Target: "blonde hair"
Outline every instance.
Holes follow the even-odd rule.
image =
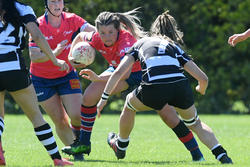
[[[152,25],[150,29],[150,35],[153,36],[158,36],[171,41],[177,43],[184,46],[183,35],[184,37],[183,32],[179,31],[178,28],[176,20],[170,15],[168,10],[167,10],[156,18],[156,19]]]
[[[136,39],[139,39],[146,36],[146,32],[144,32],[142,27],[139,25],[141,24],[140,20],[136,15],[138,12],[139,7],[130,11],[123,13],[116,13],[108,12],[106,11],[99,14],[95,21],[95,25],[97,29],[98,29],[100,25],[107,25],[114,24],[114,26],[117,30],[122,29],[128,30]]]

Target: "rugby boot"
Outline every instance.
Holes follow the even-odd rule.
[[[227,154],[223,155],[219,160],[222,164],[233,164],[232,159],[230,157],[229,158]]]
[[[126,154],[126,151],[124,150],[120,150],[117,146],[118,137],[117,134],[116,134],[112,132],[111,131],[108,135],[107,141],[109,145],[113,150],[114,151],[116,156],[118,160],[120,159],[124,159]]]
[[[89,155],[91,151],[91,144],[89,145],[85,145],[81,143],[82,142],[75,140],[77,141],[73,141],[75,142],[69,146],[66,146],[62,148],[62,152],[67,154],[70,155],[83,154],[87,154]]]

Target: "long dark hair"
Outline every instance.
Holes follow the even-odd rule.
[[[171,40],[180,45],[185,46],[184,42],[182,38],[183,38],[183,32],[182,32],[179,30],[178,29],[177,23],[173,16],[170,15],[168,10],[166,11],[157,17],[157,18],[152,25],[150,29],[150,34],[151,36],[155,36],[162,37],[171,41]]]
[[[0,4],[1,10],[1,15],[4,11],[5,12],[2,19],[3,19],[2,22],[3,20],[4,28],[6,28],[7,27],[9,23],[13,25],[15,28],[20,26],[21,25],[23,24],[22,19],[19,12],[16,7],[15,2],[16,4],[16,0],[0,0],[1,6]]]

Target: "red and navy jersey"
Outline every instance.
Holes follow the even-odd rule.
[[[77,33],[81,31],[85,28],[88,23],[83,19],[75,14],[71,13],[63,12],[62,15],[62,19],[61,24],[59,28],[52,27],[48,21],[48,17],[46,12],[45,15],[44,15],[38,18],[39,27],[41,31],[47,40],[52,50],[56,48],[58,43],[62,42],[64,40],[68,40],[68,45],[57,58],[66,61],[67,63],[70,67],[70,71],[74,70],[73,69],[68,60],[68,55],[73,39],[77,34]],[[50,79],[62,77],[66,75],[68,73],[65,71],[59,71],[59,67],[55,66],[50,59],[48,61],[40,63],[33,63],[31,62],[30,68],[30,72],[34,75],[36,76]],[[29,42],[29,47],[38,47],[34,42],[34,41]]]
[[[89,42],[92,47],[93,47],[101,53],[103,57],[107,60],[109,64],[115,68],[118,66],[121,60],[124,56],[126,51],[130,49],[130,48],[136,41],[136,39],[128,32],[124,30],[120,30],[122,31],[119,31],[119,35],[118,39],[113,46],[106,47],[102,41],[98,32],[95,32],[92,37],[91,41]],[[139,62],[137,62],[133,65],[132,72],[140,71],[141,69]]]

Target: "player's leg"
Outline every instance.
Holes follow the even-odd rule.
[[[134,92],[132,92],[128,94],[126,100],[123,110],[120,117],[119,129],[119,133],[118,135],[112,132],[109,133],[107,141],[108,143],[115,153],[115,154],[118,159],[122,159],[125,158],[126,150],[128,146],[129,142],[129,136],[134,126],[134,120],[136,113],[136,111],[147,111],[154,110],[151,108],[146,106],[135,96]]]
[[[64,147],[62,150],[63,152],[68,154],[73,155],[77,153],[82,153],[89,154],[91,151],[91,137],[92,131],[96,117],[97,111],[96,105],[97,103],[100,99],[104,89],[106,82],[92,82],[85,90],[83,96],[82,104],[81,109],[81,125],[80,142],[73,145],[69,147]],[[114,94],[122,91],[127,89],[128,85],[126,81],[122,80],[118,84],[114,92]],[[112,74],[111,73],[110,71],[105,71],[100,75],[108,77]]]
[[[6,164],[4,156],[4,154],[2,146],[2,136],[4,129],[4,101],[5,93],[4,91],[0,91],[0,165],[4,165]]]
[[[81,119],[80,114],[82,98],[82,94],[80,93],[75,93],[73,94],[66,94],[61,96],[61,98],[65,107],[70,118],[71,126],[73,132],[76,138],[73,144],[75,144],[79,142],[80,138],[80,133]],[[74,160],[77,161],[83,161],[84,159],[83,154],[81,153],[79,154],[75,154],[74,156]]]
[[[36,135],[47,151],[51,157],[54,161],[54,164],[57,164],[72,165],[72,163],[62,159],[57,147],[57,145],[53,135],[52,130],[48,123],[44,120],[38,106],[37,100],[34,88],[32,84],[26,88],[19,90],[11,92],[9,92],[17,103],[18,103],[24,112],[32,123],[33,124]]]
[[[232,163],[232,161],[228,156],[226,151],[219,143],[214,134],[211,128],[204,123],[200,121],[199,117],[197,116],[197,112],[195,106],[193,105],[187,109],[175,108],[178,113],[179,113],[183,120],[186,125],[187,126],[196,133],[199,138],[212,152],[215,156],[217,160],[218,160],[222,163]]]
[[[204,159],[202,154],[200,150],[197,142],[191,131],[185,125],[179,118],[176,113],[176,112],[172,106],[166,105],[165,105],[163,109],[160,111],[158,113],[165,124],[166,124],[171,128],[178,138],[184,145],[188,151],[190,151],[191,156],[193,161],[203,161]]]
[[[57,87],[57,92],[60,96],[61,99],[70,119],[71,127],[74,134],[77,139],[79,139],[80,135],[80,131],[81,121],[80,117],[82,100],[82,95],[81,84],[79,80],[79,78],[76,71],[72,71],[64,77],[63,76],[60,80],[64,82],[59,82],[62,84],[58,84]]]
[[[41,101],[39,103],[47,114],[48,114],[51,119],[55,125],[55,128],[58,136],[65,146],[72,144],[75,138],[72,130],[69,124],[68,117],[61,100],[59,96],[56,94],[55,94],[47,100]]]

